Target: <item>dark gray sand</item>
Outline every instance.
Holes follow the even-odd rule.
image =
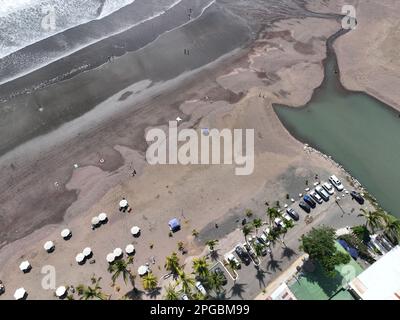
[[[165,123],[182,115],[178,109],[181,102],[190,99],[200,99],[209,94],[220,100],[237,101],[241,97],[219,87],[215,81],[216,75],[225,74],[246,61],[246,55],[258,30],[265,28],[276,19],[313,16],[302,8],[303,1],[291,1],[271,0],[266,7],[265,1],[230,1],[222,0],[213,5],[198,19],[180,28],[167,33],[139,51],[128,53],[110,63],[77,75],[72,78],[15,98],[0,105],[0,168],[0,247],[24,236],[44,225],[61,221],[66,211],[77,198],[77,192],[64,189],[71,176],[74,164],[100,166],[103,170],[111,172],[122,166],[122,157],[113,147],[120,144],[144,153],[145,148],[144,131],[146,127]],[[66,130],[61,142],[57,142],[63,128],[50,133],[64,124],[85,114],[92,109],[92,118],[101,119],[92,123],[82,123],[73,130]],[[118,109],[119,105],[136,98],[128,86],[147,79],[153,84],[146,91],[150,93],[139,98],[127,108]],[[103,119],[97,116],[94,107],[118,92],[116,103],[104,104],[111,110],[101,111],[108,116]],[[86,49],[90,56],[102,56],[108,45],[100,44]],[[218,63],[193,73],[188,72],[199,68],[236,49],[243,48],[228,56]],[[23,88],[27,83],[28,77],[15,82],[16,87]],[[170,80],[186,72],[187,76],[180,81]],[[160,91],[154,83],[166,83]],[[184,48],[189,48],[190,55],[184,55]],[[104,164],[98,164],[101,158],[108,159]]]

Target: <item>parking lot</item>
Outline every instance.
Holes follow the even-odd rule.
[[[349,191],[353,190],[346,181],[342,181],[345,189],[341,192],[335,191],[328,201],[324,201],[320,204],[317,203],[315,208],[308,214],[299,207],[300,196],[293,202],[289,200],[288,207],[294,208],[301,218],[297,221],[294,221],[294,227],[288,230],[284,237],[283,242],[277,241],[270,246],[270,251],[264,256],[259,258],[260,262],[259,266],[252,262],[246,266],[234,251],[234,247],[240,243],[244,243],[243,237],[232,246],[229,250],[224,252],[219,263],[222,265],[227,254],[232,253],[241,264],[241,268],[236,271],[238,276],[235,282],[228,276],[229,280],[225,287],[225,299],[253,299],[274,279],[283,271],[287,268],[302,254],[299,249],[299,240],[302,234],[306,233],[313,227],[324,224],[332,227],[336,229],[364,223],[363,218],[358,217],[359,208],[368,206],[367,202],[361,205],[351,198]],[[264,224],[258,231],[258,236],[268,226]],[[285,213],[286,209],[282,206],[281,214]],[[301,189],[299,193],[308,193]],[[312,219],[305,219],[307,215]],[[311,186],[311,190],[315,187],[316,186]]]

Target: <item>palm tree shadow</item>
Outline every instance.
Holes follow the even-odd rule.
[[[256,277],[257,281],[258,279],[259,285],[260,288],[265,287],[265,281],[264,283],[265,274],[268,273],[260,268],[258,268],[257,270]]]
[[[215,250],[214,250],[210,252],[210,257],[212,260],[213,261],[217,261],[219,259],[220,255],[219,252],[218,254],[219,249]]]
[[[150,291],[145,295],[149,296],[152,299],[158,298],[156,297],[161,294],[161,287],[156,287],[156,288]]]
[[[282,253],[281,258],[285,257],[289,260],[298,253],[292,249],[288,247],[284,247],[284,249]]]
[[[275,272],[278,270],[282,270],[280,266],[281,262],[280,260],[275,260],[272,254],[270,254],[270,260],[268,260],[267,265],[267,270],[271,269],[274,273]]]
[[[134,288],[134,289],[130,291],[125,294],[125,297],[132,300],[142,300],[143,298],[143,294],[146,292]]]
[[[214,296],[213,295],[212,300],[225,300],[227,299],[226,294],[226,289],[224,289],[224,290],[220,292]]]
[[[232,287],[230,291],[232,292],[231,295],[231,299],[233,296],[237,296],[243,300],[242,293],[245,292],[244,288],[245,284],[235,283]]]

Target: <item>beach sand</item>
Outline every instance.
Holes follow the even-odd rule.
[[[345,3],[355,6],[358,23],[356,29],[352,30],[335,41],[334,47],[337,54],[340,71],[341,81],[345,88],[349,90],[366,92],[371,95],[396,109],[400,112],[400,93],[398,89],[400,85],[400,65],[398,57],[400,34],[400,25],[398,19],[400,12],[400,6],[397,0],[370,1],[372,0],[362,1],[351,0]],[[336,2],[329,2],[328,10],[333,10],[340,12],[341,5],[346,4],[342,1]]]
[[[2,193],[4,227],[2,231],[3,246],[0,253],[0,278],[6,285],[6,292],[0,299],[11,298],[16,288],[22,286],[29,292],[28,299],[49,299],[54,297],[54,291],[41,289],[41,268],[46,265],[55,266],[57,274],[56,285],[68,285],[89,284],[91,275],[101,276],[103,291],[116,299],[132,294],[131,289],[119,280],[116,288],[111,288],[111,277],[107,270],[106,254],[118,247],[124,248],[129,243],[134,243],[136,250],[133,272],[155,256],[156,264],[150,266],[159,279],[166,273],[163,268],[165,257],[177,249],[177,241],[183,241],[188,253],[186,257],[200,254],[207,239],[225,237],[237,228],[236,215],[248,207],[263,211],[263,203],[254,199],[283,200],[286,193],[294,194],[303,181],[318,173],[322,176],[334,173],[343,178],[343,172],[330,161],[316,153],[304,153],[303,145],[293,138],[282,125],[273,110],[272,102],[298,106],[307,102],[323,78],[322,61],[326,53],[326,39],[341,27],[336,20],[307,18],[280,21],[259,35],[259,39],[250,47],[237,50],[197,72],[186,74],[168,83],[158,83],[148,90],[149,81],[142,81],[113,96],[83,116],[65,125],[48,135],[39,137],[3,156],[2,169],[9,178],[9,188]],[[255,128],[255,172],[249,176],[235,176],[234,165],[192,166],[173,165],[149,166],[144,159],[145,144],[144,135],[149,128],[164,127],[179,115],[183,120],[181,127],[205,128]],[[73,258],[87,246],[93,248],[95,263],[79,266]],[[109,223],[92,232],[90,224],[91,218],[105,211],[109,217]],[[182,220],[182,230],[170,238],[167,223],[173,216]],[[125,196],[134,210],[129,213],[118,212],[118,202]],[[26,258],[34,266],[30,273],[22,274],[17,267]],[[55,241],[56,251],[49,254],[42,249],[46,240]],[[73,235],[69,241],[61,240],[60,231],[65,227],[71,228]],[[140,238],[133,238],[129,231],[134,224],[142,228]],[[193,228],[200,232],[197,240],[191,235]],[[110,108],[120,108],[121,112],[109,113]],[[82,133],[81,128],[89,124],[90,129]],[[134,167],[138,174],[133,178],[131,172]],[[221,226],[217,231],[213,227],[216,222]],[[138,277],[136,286],[141,287]],[[151,298],[143,293],[142,298]]]

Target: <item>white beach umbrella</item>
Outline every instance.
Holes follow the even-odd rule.
[[[22,287],[18,289],[17,289],[14,294],[14,297],[16,300],[20,300],[24,298],[26,294],[26,290]]]
[[[105,213],[100,213],[98,217],[98,218],[101,222],[105,222],[103,221],[107,220],[107,214]]]
[[[119,206],[122,208],[124,208],[128,206],[128,203],[126,199],[124,199],[120,201]]]
[[[128,254],[132,254],[135,250],[134,246],[132,244],[128,244],[125,249],[125,252]]]
[[[131,232],[133,236],[134,234],[134,236],[139,234],[140,232],[140,228],[137,226],[135,226],[131,228]]]
[[[139,276],[142,276],[146,274],[147,272],[148,274],[149,268],[146,266],[143,265],[138,268],[138,272]]]
[[[115,248],[113,252],[113,253],[116,258],[121,256],[123,253],[122,249],[120,248]]]
[[[27,271],[31,266],[29,262],[27,261],[23,261],[19,266],[20,270],[23,271]]]
[[[57,288],[56,292],[56,296],[58,297],[62,297],[66,292],[66,288],[65,286],[61,286]]]
[[[100,222],[99,218],[97,217],[93,217],[91,221],[91,223],[93,226],[97,226]]]
[[[43,246],[46,251],[49,251],[53,249],[54,247],[54,243],[52,241],[48,241],[43,245],[45,246]]]
[[[64,238],[66,238],[71,235],[71,231],[70,230],[66,228],[67,229],[63,229],[61,232],[61,236]]]
[[[83,251],[84,252],[82,252],[85,257],[91,256],[89,255],[92,253],[92,249],[90,247],[86,247]]]
[[[78,253],[80,254],[77,254],[75,259],[76,261],[76,262],[80,263],[84,261],[85,257],[83,253]]]
[[[107,262],[112,263],[113,261],[114,263],[115,257],[114,253],[109,253],[106,257]]]

